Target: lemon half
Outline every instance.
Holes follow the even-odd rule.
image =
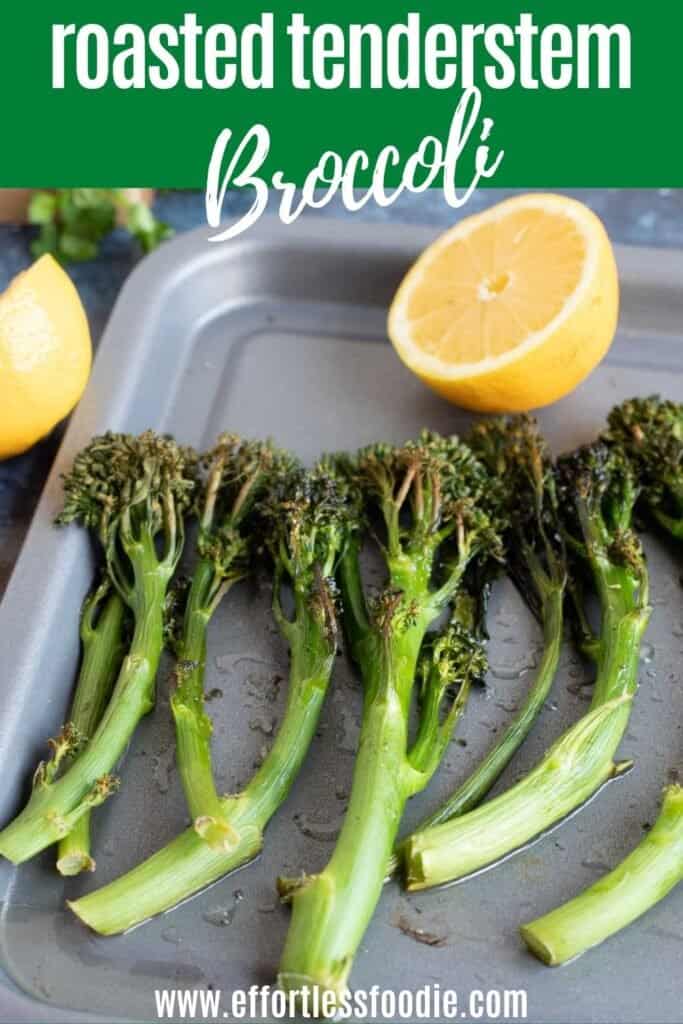
[[[68,275],[50,255],[44,255],[28,270],[17,275],[0,298],[0,459],[22,453],[50,432],[53,427],[68,414],[82,395],[91,369],[92,347],[86,315],[76,290]]]
[[[616,331],[619,303],[618,275],[612,247],[600,219],[584,204],[561,195],[531,194],[511,198],[482,213],[466,218],[431,244],[411,268],[399,288],[389,312],[388,333],[401,360],[431,388],[460,406],[482,412],[515,412],[547,405],[569,393],[591,372],[607,352]]]

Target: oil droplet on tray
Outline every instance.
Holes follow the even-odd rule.
[[[240,889],[233,891],[232,902],[226,905],[216,905],[207,909],[202,915],[203,919],[208,923],[217,927],[225,927],[231,925],[233,921],[238,907],[244,898],[244,892]]]

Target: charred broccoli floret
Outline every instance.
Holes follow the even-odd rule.
[[[637,479],[642,489],[642,502],[659,525],[678,540],[683,540],[683,404],[653,396],[643,399],[633,398],[614,408],[609,415],[606,440],[622,449],[633,464]]]

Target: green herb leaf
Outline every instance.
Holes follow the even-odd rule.
[[[44,192],[38,192],[33,195],[29,204],[28,213],[28,217],[29,223],[39,225],[51,225],[54,218],[57,204],[57,200],[55,194]]]
[[[130,201],[124,190],[110,189],[77,188],[36,193],[31,202],[29,210],[29,222],[41,226],[41,232],[30,248],[35,258],[49,252],[62,262],[91,260],[98,254],[100,244],[120,223],[139,243],[146,254],[174,233],[169,226],[157,220],[147,205],[140,201]]]

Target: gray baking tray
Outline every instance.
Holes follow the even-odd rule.
[[[377,439],[404,440],[424,425],[444,431],[461,430],[469,418],[419,385],[396,359],[385,337],[386,306],[408,265],[433,236],[432,230],[311,220],[290,228],[265,222],[231,244],[209,244],[204,230],[181,237],[144,262],[125,286],[102,342],[90,383],[65,438],[0,610],[0,654],[4,683],[0,712],[0,820],[5,821],[24,800],[31,769],[65,716],[78,659],[76,620],[91,577],[90,545],[78,529],[59,532],[50,525],[62,499],[59,476],[91,434],[108,428],[135,431],[152,426],[204,448],[225,428],[257,436],[270,435],[310,460],[321,450],[349,448]],[[66,882],[53,872],[53,851],[17,870],[0,865],[0,959],[4,972],[0,994],[2,1020],[155,1019],[153,989],[167,987],[241,988],[272,981],[287,925],[287,910],[276,904],[272,882],[279,872],[314,871],[326,861],[344,810],[358,731],[360,692],[350,667],[341,657],[318,735],[290,799],[271,824],[262,858],[181,907],[121,938],[97,938],[63,911],[64,900],[113,878],[159,847],[187,824],[176,772],[167,695],[168,665],[160,671],[157,708],[141,725],[124,759],[122,791],[95,814],[97,874]],[[661,787],[682,762],[683,595],[673,554],[648,538],[655,608],[642,662],[641,687],[622,754],[635,758],[635,770],[553,834],[496,869],[459,886],[409,897],[388,885],[351,977],[354,986],[396,988],[434,983],[458,989],[527,989],[529,1020],[536,1022],[680,1022],[682,1018],[683,890],[676,891],[635,925],[565,969],[548,970],[525,952],[516,926],[574,894],[631,849],[656,814]],[[634,393],[683,397],[683,253],[624,249],[618,252],[623,293],[620,333],[606,361],[573,395],[541,414],[542,426],[557,451],[594,437],[612,403]],[[284,690],[273,679],[286,671],[286,654],[270,620],[268,588],[248,582],[233,591],[212,625],[208,677],[219,779],[226,791],[235,791],[250,773],[280,714]],[[458,736],[431,788],[410,805],[406,826],[431,809],[485,751],[532,677],[540,638],[509,583],[496,587],[491,609],[491,672],[488,689],[475,695]],[[516,779],[585,707],[587,669],[566,649],[554,691],[532,735],[500,783]],[[418,943],[401,929],[422,929],[444,939],[437,947]]]

